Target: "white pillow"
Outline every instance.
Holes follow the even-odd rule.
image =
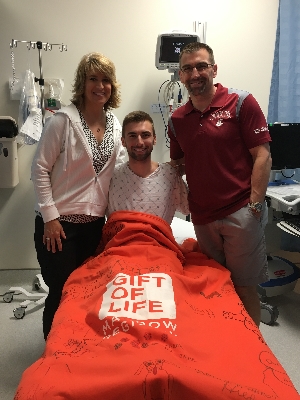
[[[192,238],[196,239],[196,234],[195,236],[194,228],[192,222],[187,221],[177,217],[174,217],[171,224],[171,228],[173,232],[174,237],[177,243],[182,244],[184,240],[188,238]]]

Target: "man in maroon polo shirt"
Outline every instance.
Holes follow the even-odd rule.
[[[169,121],[170,153],[172,165],[178,166],[182,173],[185,173],[189,189],[189,205],[197,239],[203,252],[229,269],[236,290],[249,314],[258,326],[260,322],[260,303],[257,291],[257,285],[268,280],[266,251],[264,230],[267,219],[267,208],[264,200],[271,168],[271,160],[269,144],[271,140],[265,118],[255,98],[247,92],[223,87],[220,83],[214,84],[213,80],[217,74],[217,70],[212,49],[204,43],[197,42],[186,45],[182,50],[179,58],[180,64],[179,76],[181,81],[186,87],[190,96],[189,101],[175,111]]]

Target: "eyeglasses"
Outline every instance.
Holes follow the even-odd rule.
[[[209,64],[205,62],[201,62],[203,63],[199,63],[194,66],[187,65],[182,67],[181,70],[183,72],[187,74],[192,74],[192,73],[195,67],[198,72],[199,72],[203,71],[207,69],[211,66],[214,66],[214,64]]]

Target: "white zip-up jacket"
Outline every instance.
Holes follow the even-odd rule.
[[[114,167],[124,162],[125,152],[121,142],[121,126],[118,120],[114,115],[113,137],[115,145],[112,155],[98,175],[94,169],[92,152],[83,129],[78,111],[73,103],[58,111],[46,121],[41,138],[38,144],[37,150],[32,163],[31,176],[34,186],[36,202],[35,208],[42,216],[45,223],[57,218],[61,215],[80,214],[95,216],[104,216],[108,200],[108,191]]]

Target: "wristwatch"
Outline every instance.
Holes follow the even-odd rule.
[[[248,203],[249,208],[253,211],[257,213],[261,212],[263,208],[263,204],[259,202],[250,202],[252,203]]]

